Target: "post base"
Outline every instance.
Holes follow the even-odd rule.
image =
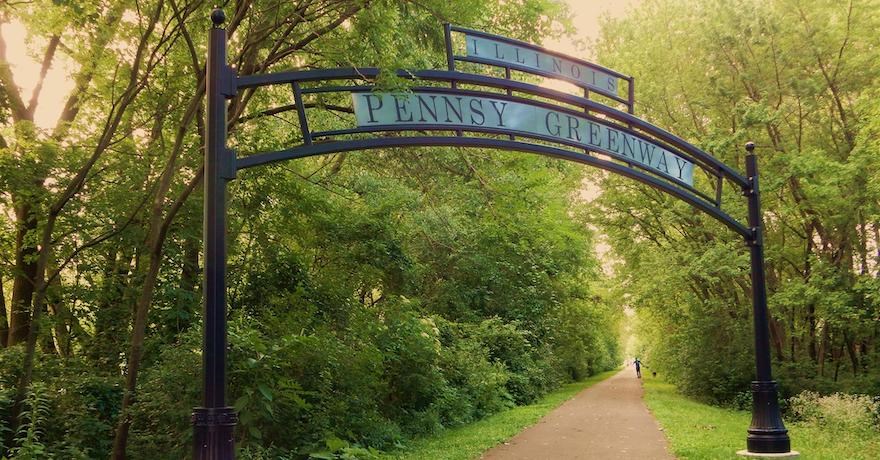
[[[779,432],[757,434],[753,433],[753,429],[750,428],[747,440],[747,450],[756,453],[785,453],[791,451],[790,440],[787,434],[787,430],[784,429]]]
[[[783,453],[759,453],[751,452],[747,450],[739,450],[736,454],[740,456],[754,458],[784,458],[791,459],[798,458],[800,454],[796,451],[791,451]]]
[[[751,425],[748,430],[747,443],[747,452],[759,454],[766,454],[787,453],[791,451],[789,436],[782,420],[778,402],[776,381],[752,381],[753,408]]]
[[[193,459],[198,460],[233,460],[235,455],[234,428],[237,422],[237,415],[232,407],[209,408],[195,407],[191,417],[194,430]]]

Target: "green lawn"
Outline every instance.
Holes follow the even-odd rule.
[[[699,403],[677,394],[673,385],[649,378],[644,381],[646,403],[662,426],[675,455],[682,459],[743,459],[734,453],[745,448],[746,431],[751,419],[749,412],[727,410]],[[801,459],[853,460],[880,460],[880,432],[843,432],[811,425],[787,422],[793,449],[801,453]]]
[[[617,373],[618,369],[594,376],[582,381],[569,384],[547,395],[535,404],[516,407],[470,424],[445,431],[434,437],[419,439],[411,442],[406,448],[384,454],[378,458],[385,460],[468,460],[476,458],[484,451],[510,438],[525,428],[534,424],[543,416],[582,390]]]

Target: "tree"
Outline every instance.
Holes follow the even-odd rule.
[[[875,1],[696,2],[671,0],[646,2],[625,19],[607,22],[597,49],[603,63],[636,75],[639,114],[697,144],[726,163],[742,167],[742,145],[749,139],[757,142],[761,174],[770,297],[772,347],[786,383],[795,388],[825,374],[825,360],[846,365],[854,376],[877,371],[868,364],[877,351],[877,299],[864,290],[878,276],[878,267],[870,262],[869,248],[876,246],[878,195],[867,185],[878,169],[876,146],[861,142],[871,125],[870,95],[875,92],[878,72],[876,49],[870,45],[877,18],[862,13],[878,8]],[[635,187],[638,199],[609,187],[617,181],[609,178],[596,215],[622,259],[621,279],[641,294],[634,302],[653,322],[648,333],[657,358],[668,356],[667,366],[682,380],[694,385],[701,381],[691,363],[700,361],[711,334],[723,333],[731,339],[717,342],[730,364],[748,358],[738,351],[747,346],[745,322],[749,283],[742,253],[718,226],[655,193]],[[731,398],[731,387],[697,388],[693,392],[719,399]],[[664,266],[682,266],[684,275],[663,274],[664,283],[656,283],[656,270]],[[733,373],[740,382],[749,380],[749,367],[737,365]],[[673,31],[646,41],[641,31],[663,29]],[[725,187],[724,203],[740,202],[733,187]],[[869,378],[853,384],[868,389]]]
[[[16,85],[0,41],[0,113],[4,114],[0,167],[0,204],[4,233],[0,239],[2,287],[3,321],[10,325],[0,355],[0,410],[14,438],[18,421],[30,408],[22,402],[35,383],[49,385],[51,430],[33,441],[61,457],[124,457],[132,441],[138,454],[180,451],[188,427],[183,416],[174,418],[172,434],[150,432],[142,427],[192,408],[187,396],[169,400],[186,381],[192,387],[198,319],[199,202],[203,137],[204,51],[210,5],[200,1],[141,1],[4,3],[0,23],[19,20],[29,28],[28,44],[40,54],[44,72],[62,59],[75,68],[74,87],[53,130],[34,127],[34,108],[43,101],[40,82],[30,99]],[[375,421],[392,431],[415,433],[436,420],[455,424],[499,410],[512,399],[527,401],[561,380],[555,368],[553,328],[561,306],[582,307],[588,294],[572,287],[592,279],[589,239],[568,216],[568,196],[557,193],[578,187],[580,173],[539,160],[497,159],[486,153],[419,153],[422,170],[394,152],[377,152],[377,156],[352,159],[345,155],[290,166],[297,173],[266,174],[264,179],[235,186],[234,193],[254,205],[233,213],[230,240],[243,251],[233,263],[258,264],[270,279],[242,272],[230,284],[283,292],[289,279],[274,271],[274,263],[307,267],[301,279],[309,296],[293,290],[288,294],[321,313],[310,316],[273,298],[239,298],[234,314],[260,322],[238,329],[242,356],[262,350],[273,319],[311,331],[309,339],[274,329],[290,347],[271,366],[286,366],[284,374],[256,373],[265,380],[235,380],[243,411],[242,438],[260,441],[255,434],[279,429],[271,410],[298,410],[334,402],[334,389],[315,385],[296,367],[314,352],[298,343],[332,347],[336,357],[359,356],[349,371],[380,396],[374,406],[358,405],[354,386],[348,419],[332,408],[313,410],[318,421],[303,424],[303,437],[278,437],[279,449],[293,451],[314,447],[326,430],[336,430],[349,441],[380,445],[395,436],[368,434]],[[547,0],[442,2],[307,0],[299,3],[243,0],[226,5],[232,60],[240,73],[355,65],[378,65],[386,69],[442,67],[442,22],[448,21],[532,40],[566,29],[563,7]],[[244,91],[229,104],[231,142],[243,152],[265,150],[300,141],[287,90]],[[567,342],[566,363],[597,371],[614,350],[585,347]],[[425,376],[445,375],[446,384],[396,386],[388,378],[410,368]],[[288,208],[264,206],[265,190],[282,197],[299,188],[299,222],[286,215]],[[339,124],[331,105],[316,101],[321,124]],[[264,218],[280,233],[302,236],[281,240],[253,225]],[[338,363],[327,362],[324,371],[341,376]],[[588,340],[608,342],[614,336],[597,333]],[[397,206],[414,211],[412,219],[402,219]],[[6,393],[14,386],[18,395],[7,405]],[[455,249],[443,258],[437,244]],[[448,218],[461,224],[446,234]],[[283,258],[270,245],[281,243]]]

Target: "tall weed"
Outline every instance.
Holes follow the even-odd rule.
[[[880,431],[880,398],[854,394],[836,393],[824,396],[810,391],[805,391],[789,399],[791,415],[794,420],[835,430],[858,431]]]

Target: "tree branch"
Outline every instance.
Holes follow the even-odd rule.
[[[38,102],[39,96],[41,92],[48,70],[51,65],[60,40],[60,36],[56,34],[51,37],[46,49],[42,63],[39,77],[27,107],[27,111],[31,120],[32,118],[33,120]]]
[[[33,121],[28,116],[28,111],[23,102],[18,86],[15,84],[11,68],[6,55],[6,42],[2,35],[2,23],[0,23],[0,89],[6,93],[7,99],[10,104],[14,121],[25,121],[23,120]]]

